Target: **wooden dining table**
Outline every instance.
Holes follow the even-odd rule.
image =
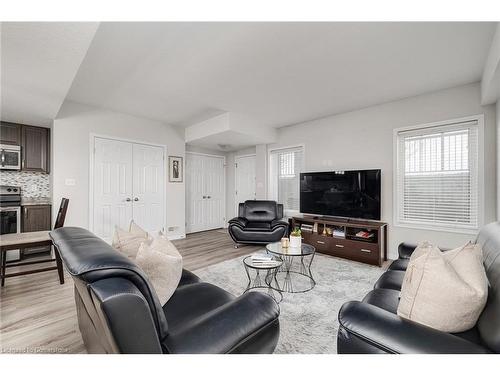
[[[16,233],[0,235],[0,272],[1,286],[5,286],[5,279],[13,277],[49,271],[57,270],[59,278],[60,284],[64,284],[64,276],[61,258],[56,248],[54,246],[54,258],[28,261],[18,261],[6,263],[6,251],[43,246],[49,246],[53,245],[52,241],[49,235],[49,231],[38,231],[36,232]],[[23,267],[43,263],[50,263],[55,261],[56,265],[42,268],[34,268],[26,270],[8,273],[7,274],[7,269],[13,267]]]

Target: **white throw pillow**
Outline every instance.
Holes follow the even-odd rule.
[[[488,290],[488,282],[482,262],[482,251],[480,246],[470,243],[456,249],[443,252],[435,246],[427,242],[418,246],[412,255],[409,262],[402,286],[397,314],[400,316],[445,332],[462,332],[474,327],[486,303]]]
[[[155,290],[161,304],[164,305],[169,299],[175,291],[181,278],[182,272],[182,257],[174,245],[166,237],[159,236],[149,244],[145,242],[141,244],[135,261],[140,268],[144,271]]]
[[[144,230],[133,221],[131,221],[130,226],[128,231],[122,229],[116,226],[112,244],[113,247],[126,255],[128,258],[135,259],[140,246],[144,242],[149,242],[150,240],[147,232]]]

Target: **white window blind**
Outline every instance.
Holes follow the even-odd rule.
[[[467,229],[474,229],[478,227],[478,209],[479,205],[478,190],[478,120],[463,122],[398,132],[397,137],[397,218],[399,223],[408,224],[425,224],[434,226]]]
[[[270,197],[275,200],[284,205],[284,210],[289,211],[299,211],[299,180],[302,169],[303,161],[303,148],[295,148],[283,149],[272,151],[270,155]]]

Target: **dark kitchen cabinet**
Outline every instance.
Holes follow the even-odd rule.
[[[51,205],[29,205],[25,206],[22,206],[22,211],[21,224],[22,232],[29,232],[51,230]],[[21,256],[23,259],[29,256],[38,255],[42,253],[49,253],[51,249],[49,245],[45,247],[40,247],[24,249]]]
[[[22,127],[22,170],[49,173],[50,163],[49,159],[50,149],[50,129],[46,128],[24,125]]]
[[[22,125],[8,122],[3,122],[3,120],[0,124],[0,144],[18,145],[19,147],[21,144],[21,131]]]

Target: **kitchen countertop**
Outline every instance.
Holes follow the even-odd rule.
[[[21,206],[40,205],[51,205],[52,203],[50,198],[23,198],[21,201]]]

